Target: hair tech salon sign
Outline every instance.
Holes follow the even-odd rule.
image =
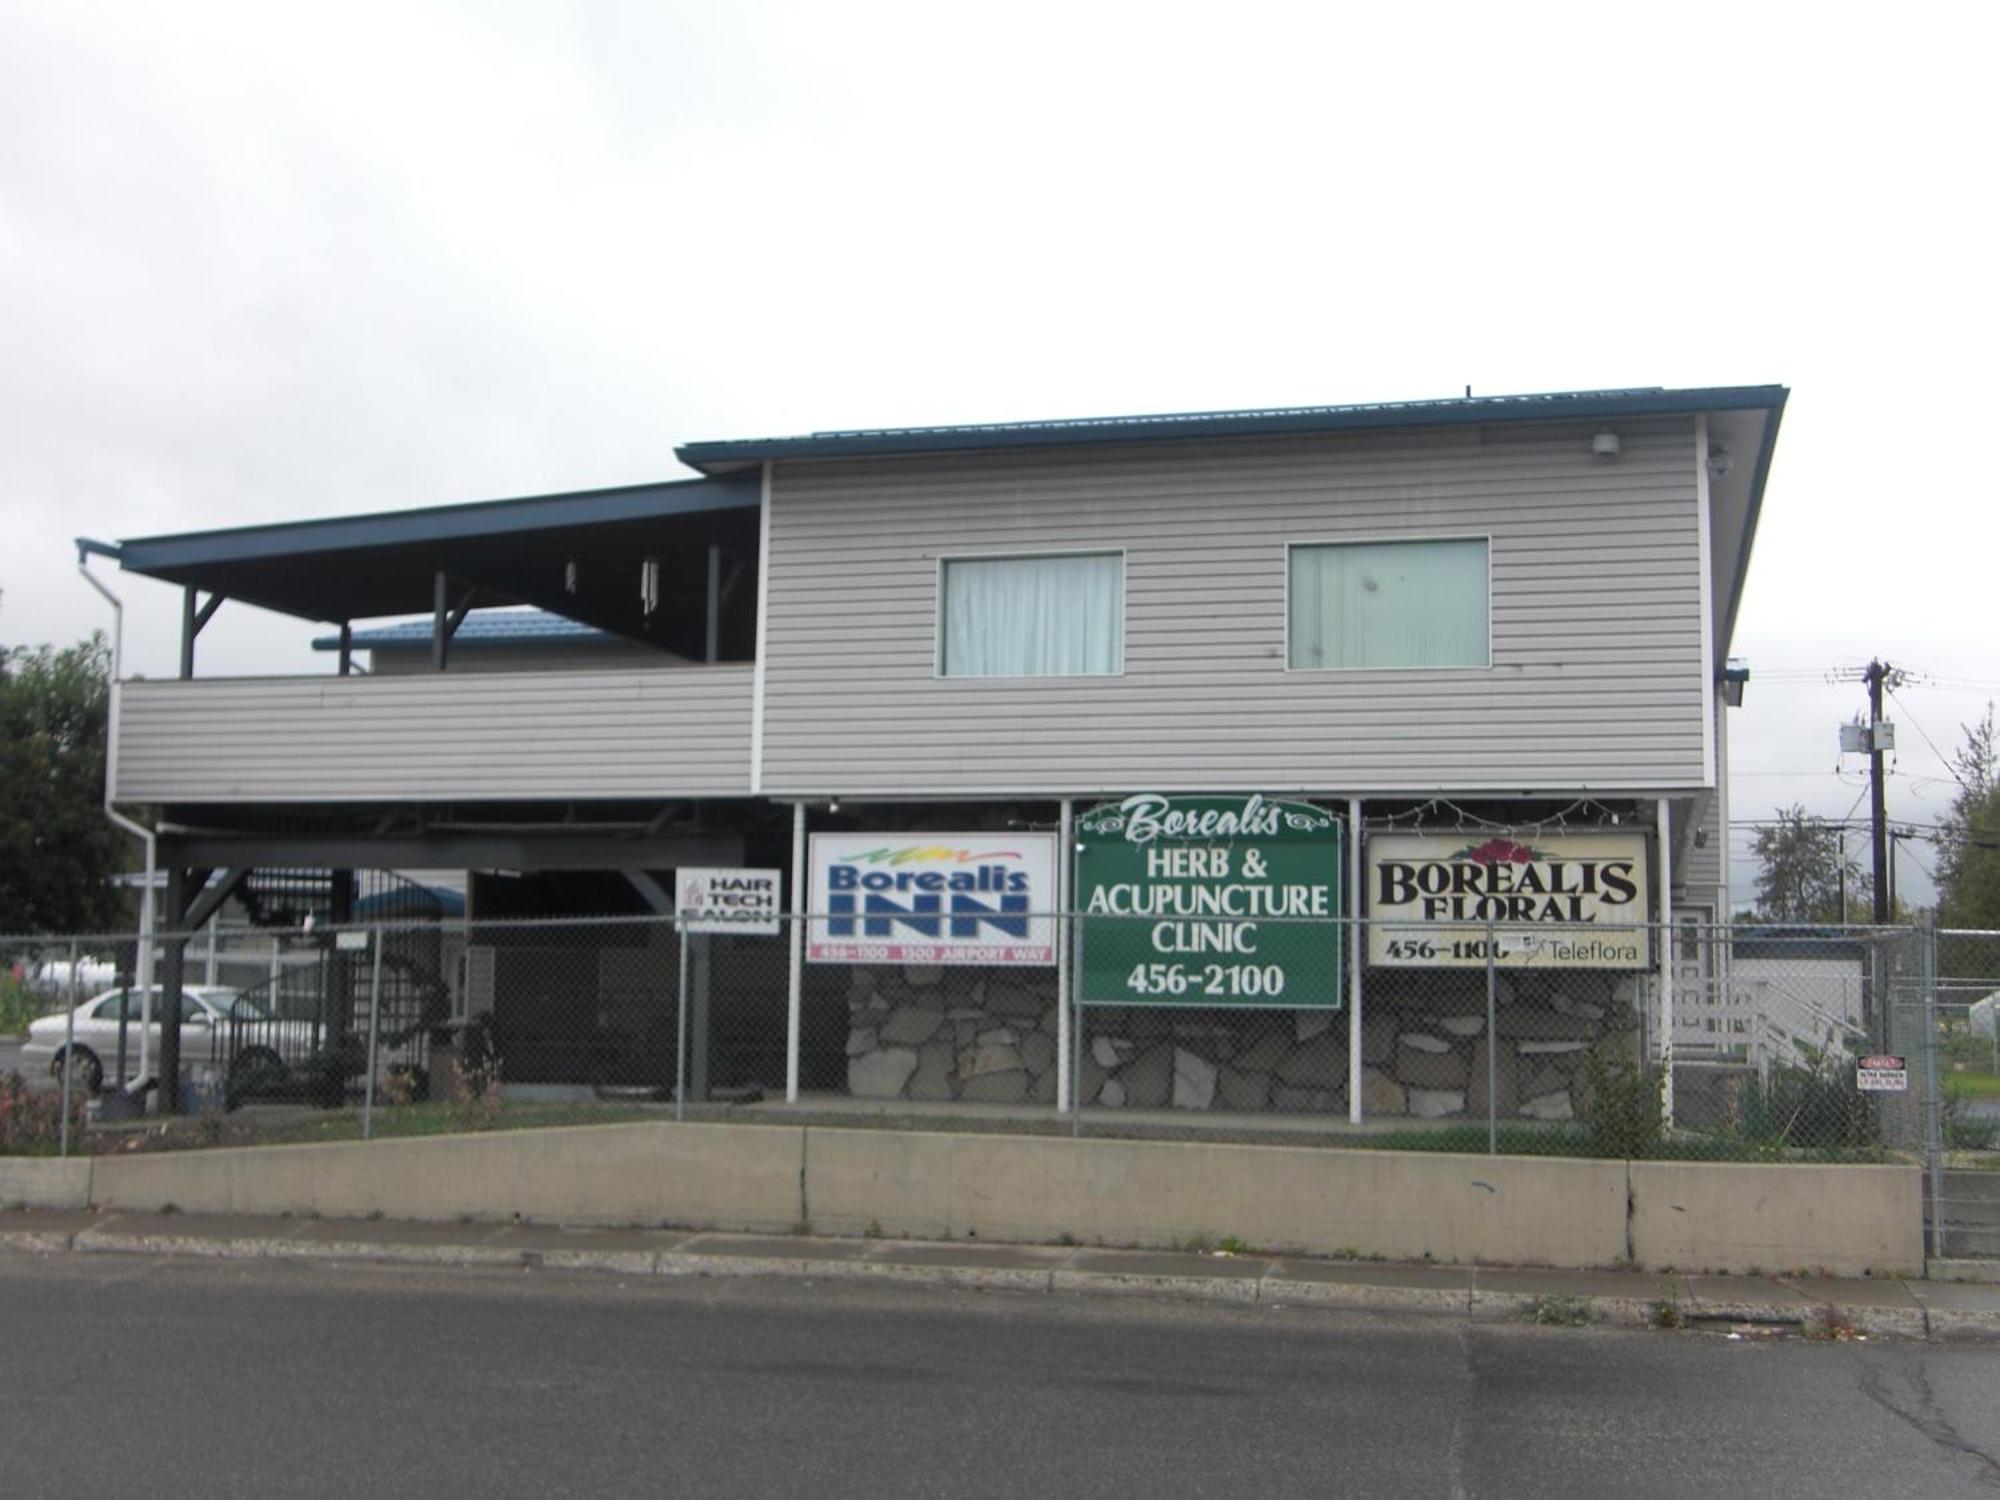
[[[1639,969],[1649,965],[1648,923],[1651,919],[1645,836],[1638,833],[1595,832],[1578,834],[1468,835],[1381,834],[1369,838],[1366,853],[1369,963],[1388,967],[1485,967],[1490,922],[1495,964],[1511,968]]]

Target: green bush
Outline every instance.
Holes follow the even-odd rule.
[[[0,1036],[11,1036],[25,1033],[30,1023],[43,1012],[23,979],[11,972],[0,970]]]
[[[1611,1053],[1600,1050],[1588,1054],[1583,1069],[1582,1105],[1579,1114],[1593,1156],[1636,1160],[1654,1154],[1661,1141],[1663,1129],[1662,1075],[1622,1051]]]
[[[52,1155],[59,1149],[63,1114],[60,1092],[31,1092],[19,1073],[0,1074],[0,1155]],[[80,1093],[72,1095],[71,1139],[80,1139],[85,1117],[85,1100]]]
[[[1738,1097],[1735,1133],[1744,1140],[1766,1150],[1852,1149],[1880,1143],[1879,1115],[1875,1100],[1858,1088],[1853,1058],[1845,1053],[1831,1052],[1817,1057],[1810,1066],[1781,1066],[1772,1069],[1767,1079],[1750,1079]]]
[[[1946,1080],[1940,1099],[1941,1138],[1945,1149],[1959,1151],[1992,1151],[2000,1140],[2000,1120],[1971,1115],[1966,1108],[1968,1093]]]

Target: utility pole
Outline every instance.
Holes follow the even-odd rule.
[[[1870,713],[1870,738],[1869,742],[1873,872],[1873,921],[1878,927],[1887,925],[1891,917],[1883,755],[1878,727],[1882,721],[1884,688],[1891,669],[1877,658],[1870,662],[1865,675],[1869,691]]]

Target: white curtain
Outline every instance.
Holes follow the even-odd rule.
[[[1119,673],[1122,669],[1123,597],[1123,560],[1120,554],[957,560],[944,563],[943,671],[946,676],[1040,676]]]
[[[1455,539],[1292,547],[1290,556],[1289,663],[1293,669],[1343,668],[1482,667],[1490,664],[1487,541]]]

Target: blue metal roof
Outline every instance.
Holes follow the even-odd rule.
[[[820,431],[798,436],[686,443],[675,450],[681,461],[704,473],[719,473],[771,460],[1050,446],[1516,421],[1581,420],[1649,415],[1782,407],[1787,393],[1783,386],[1670,389],[1656,387],[1481,397],[1463,397],[1349,405],[1120,416],[931,427]]]
[[[453,635],[452,648],[549,644],[562,645],[591,645],[612,643],[622,639],[611,632],[539,609],[469,613]],[[434,622],[427,617],[356,631],[352,635],[353,649],[430,649]],[[341,642],[336,634],[314,638],[313,649],[324,651],[337,650]]]

